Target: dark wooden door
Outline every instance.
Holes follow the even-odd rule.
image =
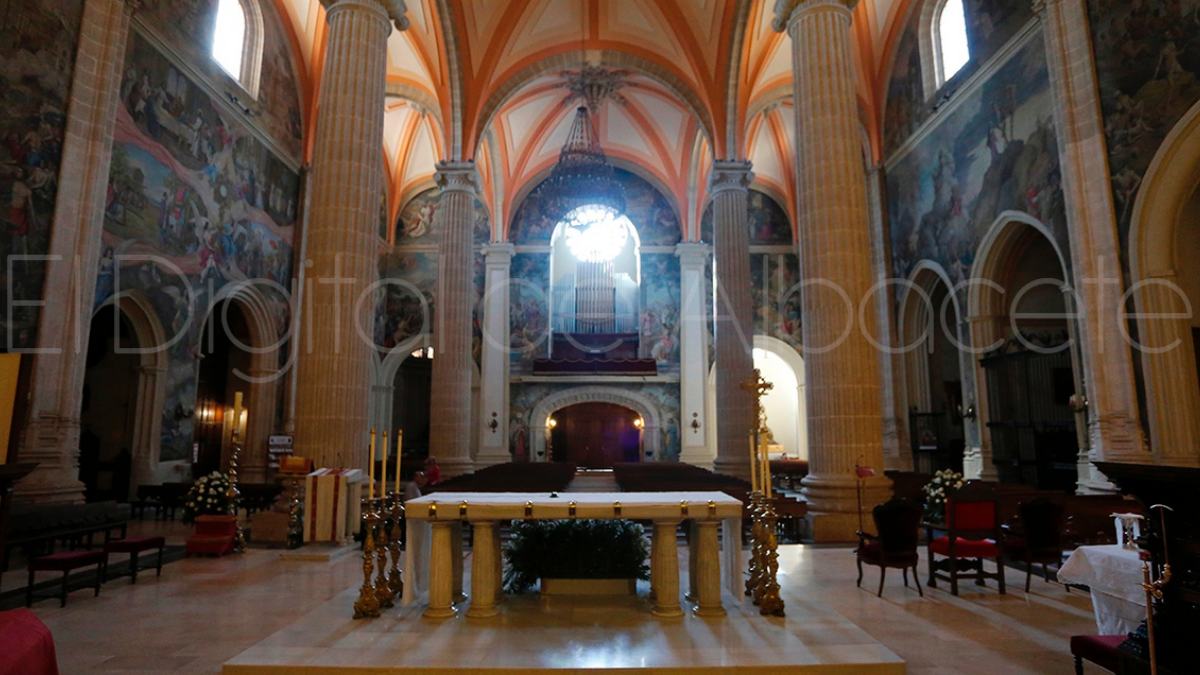
[[[637,418],[636,412],[618,405],[605,403],[583,403],[563,409],[553,415],[557,423],[551,435],[551,455],[554,460],[571,462],[581,467],[592,468],[609,468],[619,462],[633,462],[639,460],[639,432],[634,422]]]

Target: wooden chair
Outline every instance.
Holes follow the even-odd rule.
[[[1050,582],[1049,565],[1061,565],[1065,542],[1065,507],[1042,497],[1019,505],[1019,522],[1004,528],[1003,548],[1008,559],[1023,560],[1026,565],[1025,593],[1029,592],[1033,564],[1041,564],[1045,582]]]
[[[935,588],[937,579],[950,581],[952,595],[958,595],[958,582],[960,578],[974,579],[977,585],[986,585],[986,579],[997,579],[1000,594],[1006,593],[1004,574],[1004,556],[998,506],[994,491],[988,487],[969,483],[946,498],[946,523],[926,523],[929,572],[928,585]],[[994,559],[998,570],[993,573],[985,572],[983,562],[987,558]],[[945,531],[942,536],[934,536],[936,531]],[[937,555],[943,556],[942,560],[935,559]]]
[[[903,570],[904,585],[908,588],[908,568],[913,569],[913,578],[919,594],[923,597],[917,570],[918,559],[917,546],[922,514],[921,507],[909,499],[895,498],[872,509],[877,535],[858,531],[859,543],[856,553],[858,576],[856,584],[860,587],[863,575],[862,564],[880,566],[880,579],[877,597],[881,597],[887,568],[899,568]]]

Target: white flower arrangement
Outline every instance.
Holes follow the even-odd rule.
[[[943,521],[947,495],[963,487],[964,483],[964,476],[959,472],[949,469],[945,469],[935,472],[932,478],[922,489],[925,496],[925,515],[928,520],[935,521]]]
[[[196,479],[185,498],[184,505],[184,522],[191,522],[197,515],[227,515],[230,511],[230,500],[228,495],[230,484],[229,476],[219,471],[214,471],[209,474]]]

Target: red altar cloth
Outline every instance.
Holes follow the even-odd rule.
[[[59,675],[53,638],[48,628],[29,609],[18,609],[0,613],[0,675]]]

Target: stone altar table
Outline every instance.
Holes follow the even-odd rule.
[[[494,616],[500,592],[501,560],[497,524],[505,520],[606,519],[652,520],[651,579],[655,616],[681,616],[679,596],[679,563],[675,532],[683,520],[692,523],[690,590],[698,616],[722,616],[721,581],[736,599],[742,596],[741,531],[742,502],[720,492],[575,493],[498,493],[440,492],[406,502],[407,540],[403,605],[426,602],[425,617],[440,618],[456,615],[455,601],[462,599],[462,574],[461,526],[469,523],[474,529],[471,583],[472,603],[466,615],[473,617]],[[724,527],[726,546],[721,547],[718,527]]]

